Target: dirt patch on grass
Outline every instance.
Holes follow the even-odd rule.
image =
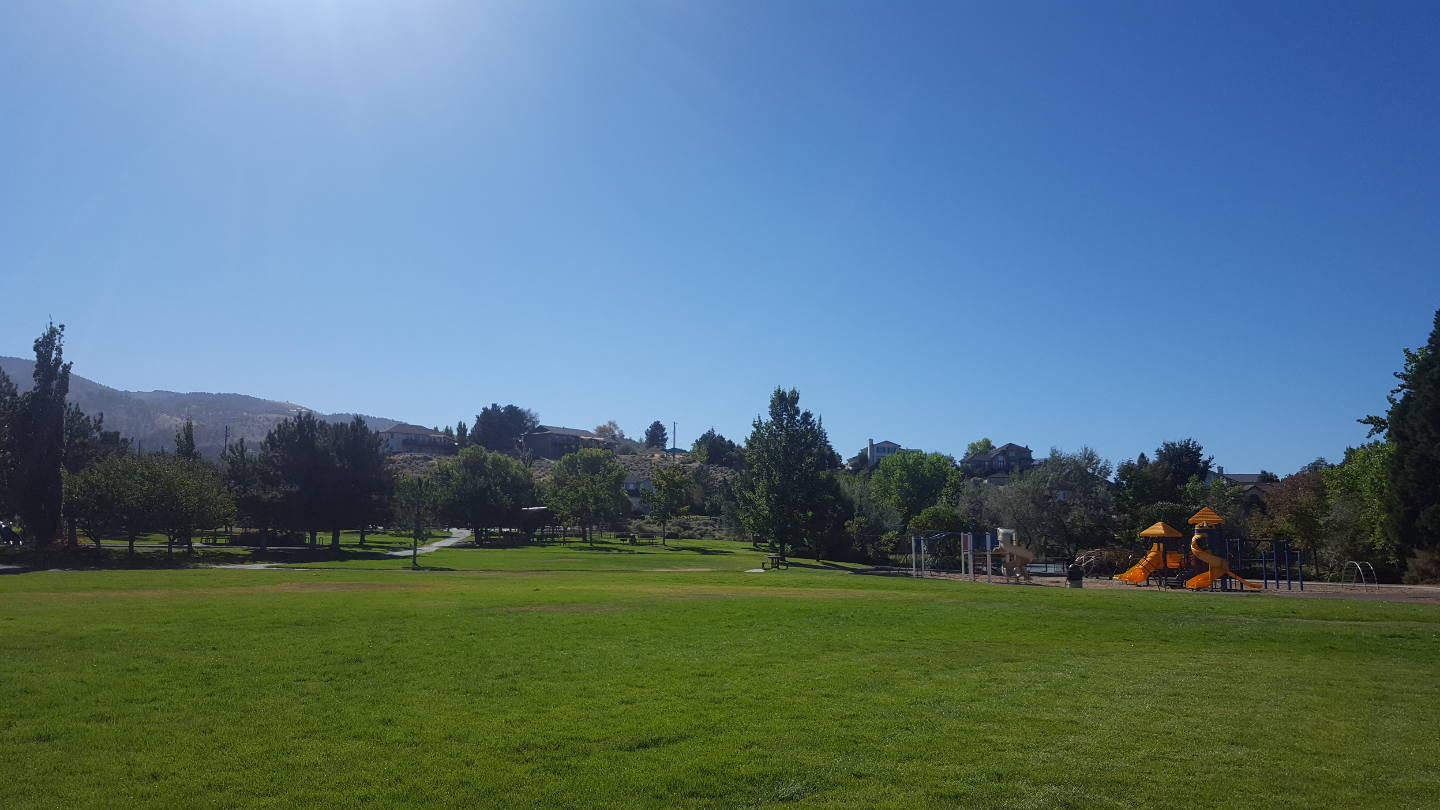
[[[621,609],[615,606],[590,604],[551,604],[549,605],[533,605],[494,607],[480,609],[485,612],[544,612],[577,613],[607,612]]]

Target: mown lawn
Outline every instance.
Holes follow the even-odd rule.
[[[0,769],[5,807],[151,806],[758,807],[1433,807],[1440,792],[1440,606],[1192,594],[1011,587],[856,575],[818,567],[745,574],[760,558],[745,545],[684,542],[682,549],[455,549],[420,558],[431,570],[304,570],[46,571],[0,577]]]

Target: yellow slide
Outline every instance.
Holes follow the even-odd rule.
[[[1229,576],[1247,586],[1259,589],[1256,585],[1239,577],[1229,570],[1226,560],[1205,550],[1198,545],[1202,535],[1196,534],[1192,540],[1191,545],[1192,554],[1198,559],[1207,563],[1209,567],[1208,571],[1199,574],[1186,582],[1186,588],[1198,589],[1205,588],[1210,586],[1224,577]]]
[[[1117,579],[1137,584],[1142,583],[1151,575],[1165,566],[1165,557],[1162,543],[1156,543],[1148,553],[1135,565],[1125,572],[1116,576]]]

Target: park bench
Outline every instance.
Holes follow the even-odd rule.
[[[762,570],[766,568],[767,564],[770,569],[774,570],[782,565],[788,570],[788,562],[786,558],[783,554],[766,554],[766,562],[762,562]]]

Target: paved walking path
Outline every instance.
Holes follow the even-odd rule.
[[[471,531],[464,529],[450,529],[448,537],[418,548],[418,554],[424,554],[429,553],[441,548],[451,546],[471,536]],[[278,570],[293,570],[291,564],[277,563],[249,563],[245,564],[229,564],[210,566],[214,568],[261,570],[267,569]],[[386,556],[407,557],[412,555],[412,548],[386,552]],[[307,550],[308,547],[298,547],[299,550]]]
[[[418,553],[422,554],[429,553],[441,548],[453,545],[469,537],[472,533],[466,529],[449,529],[450,537],[419,547]],[[387,556],[405,557],[413,554],[411,549],[386,552]]]

